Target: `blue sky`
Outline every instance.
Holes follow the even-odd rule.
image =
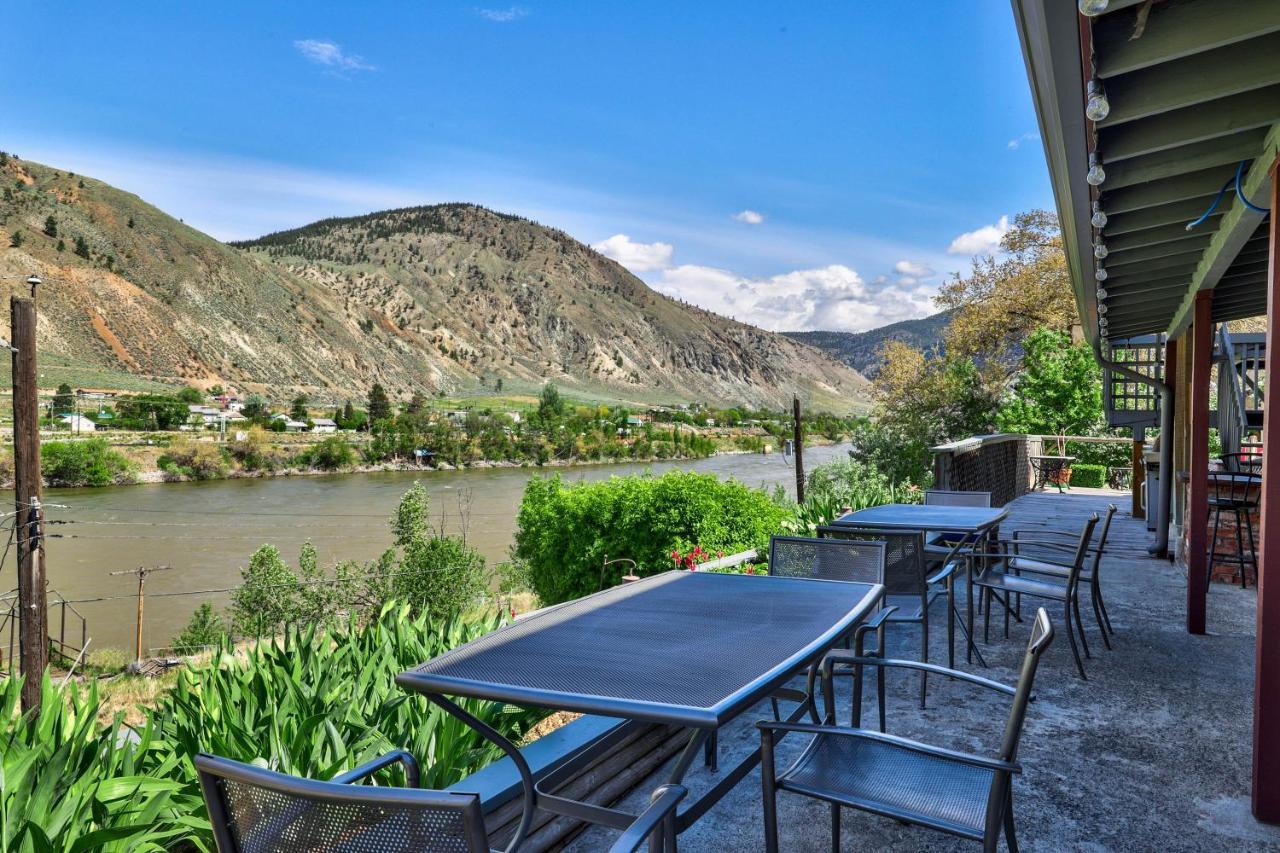
[[[19,1],[7,4],[0,44],[0,150],[108,180],[221,239],[245,238],[331,216],[438,201],[473,201],[559,227],[619,260],[662,291],[769,328],[866,328],[931,312],[930,296],[947,272],[967,269],[971,254],[991,247],[1007,216],[1053,202],[1010,10],[1004,2],[986,2],[680,3],[530,2],[518,5],[435,2],[180,3],[150,2],[87,4]]]

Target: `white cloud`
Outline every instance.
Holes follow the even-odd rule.
[[[645,244],[632,241],[628,235],[619,233],[590,246],[596,251],[618,262],[633,272],[640,272],[664,269],[671,265],[674,248],[672,244],[659,242]]]
[[[895,264],[894,269],[900,275],[920,278],[933,275],[934,271],[930,266],[924,263],[907,260],[900,260]]]
[[[330,41],[311,39],[295,40],[293,45],[305,58],[314,63],[341,71],[367,71],[376,70],[374,66],[365,62],[361,56],[345,53],[339,45]]]
[[[477,14],[490,21],[500,23],[509,23],[519,19],[528,15],[528,10],[521,7],[513,6],[503,9],[480,8],[476,10]]]
[[[683,265],[665,269],[654,285],[660,291],[718,313],[771,330],[836,330],[861,331],[901,320],[924,316],[933,312],[933,289],[923,286],[883,285],[876,287],[868,285],[855,270],[841,263],[824,267],[798,270],[765,278],[748,278],[723,269],[697,265]]]
[[[1023,142],[1039,140],[1041,138],[1038,132],[1027,132],[1008,141],[1007,146],[1009,150],[1017,150]]]
[[[762,224],[765,220],[764,214],[750,209],[745,209],[733,215],[734,220],[751,225],[757,225]]]
[[[973,231],[963,233],[955,238],[946,249],[948,254],[966,255],[971,256],[993,253],[998,250],[1001,239],[1009,230],[1008,216],[1001,216],[997,223],[984,226]]]

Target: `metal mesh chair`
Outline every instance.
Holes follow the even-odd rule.
[[[1083,679],[1087,678],[1075,636],[1076,629],[1080,629],[1080,644],[1083,648],[1085,657],[1090,657],[1087,641],[1083,632],[1079,608],[1079,581],[1090,549],[1089,544],[1099,519],[1095,512],[1083,525],[1076,542],[1072,559],[1067,564],[1066,576],[1059,578],[1029,578],[1015,573],[1010,564],[1011,556],[999,552],[975,553],[974,558],[982,559],[985,564],[982,572],[973,578],[972,584],[979,589],[984,600],[984,642],[989,642],[990,609],[993,600],[998,601],[1006,609],[1005,629],[1008,636],[1008,615],[1015,612],[1012,596],[1023,595],[1061,602],[1064,608],[1064,617],[1068,638],[1079,675]]]
[[[1017,851],[1012,796],[1012,775],[1021,772],[1017,752],[1040,658],[1055,634],[1045,610],[1038,610],[1016,687],[1009,687],[971,674],[921,662],[864,657],[841,651],[831,652],[824,662],[823,684],[828,716],[823,724],[760,722],[765,845],[768,853],[778,852],[777,791],[784,790],[830,802],[833,851],[840,851],[840,807],[849,807],[982,842],[985,850],[995,851],[1002,829],[1010,851]],[[833,664],[839,662],[861,666],[918,668],[1013,697],[999,749],[994,756],[970,754],[859,728],[836,726],[832,698]],[[814,737],[797,760],[782,773],[776,772],[774,742],[787,732],[808,732]]]
[[[325,850],[352,853],[490,853],[479,795],[418,789],[419,766],[409,753],[397,750],[328,781],[302,779],[208,754],[197,755],[195,762],[219,853],[317,853]],[[670,817],[686,790],[679,785],[663,786],[650,806],[611,848],[611,853],[633,853]],[[373,786],[352,784],[396,763],[403,764],[409,788]],[[527,828],[524,821],[505,850],[514,852],[525,840]]]
[[[921,531],[856,528],[845,526],[820,526],[817,530],[819,537],[860,542],[883,542],[885,557],[884,582],[886,593],[882,603],[893,608],[884,619],[889,623],[919,624],[921,628],[921,643],[920,660],[927,663],[929,651],[929,612],[934,599],[946,595],[948,607],[952,606],[954,563],[949,564],[941,571],[931,577],[926,576],[924,553],[924,535]],[[927,691],[927,672],[920,671],[920,707],[925,708]],[[949,635],[954,645],[954,625]],[[882,655],[886,652],[882,646],[878,651]]]
[[[999,541],[1010,555],[1006,565],[1015,574],[1027,573],[1066,579],[1071,571],[1069,556],[1074,550],[1078,533],[1038,529],[1012,530],[1010,539]],[[1107,509],[1088,546],[1088,560],[1078,579],[1089,587],[1092,608],[1106,648],[1111,649],[1109,636],[1114,635],[1106,607],[1101,584],[1101,565],[1108,539],[1109,530],[1118,506],[1111,504]]]
[[[974,507],[992,507],[992,492],[943,490],[934,489],[925,491],[924,496],[924,505]]]
[[[1260,452],[1234,452],[1221,454],[1219,458],[1228,472],[1261,474],[1262,458]]]

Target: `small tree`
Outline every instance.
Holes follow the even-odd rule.
[[[391,415],[391,406],[389,398],[381,383],[375,383],[369,393],[367,408],[370,422],[388,419]]]
[[[180,655],[190,655],[219,644],[226,632],[226,627],[222,619],[214,610],[211,603],[205,601],[195,611],[187,624],[171,642],[173,651]]]
[[[75,239],[75,246],[74,253],[78,256],[89,260],[90,256],[89,248],[85,239],[81,236],[77,236]]]
[[[416,415],[420,414],[425,410],[427,401],[425,395],[419,390],[415,390],[406,404],[404,408],[405,413],[412,415]]]
[[[291,418],[297,421],[306,421],[308,417],[307,404],[308,406],[308,397],[304,394],[298,394],[292,401],[290,413]]]
[[[177,395],[178,399],[189,405],[198,404],[202,403],[204,399],[203,393],[198,389],[191,386],[187,386],[179,391]]]
[[[251,420],[259,419],[263,417],[267,414],[265,400],[260,394],[252,393],[247,396],[242,412],[243,415]]]
[[[10,247],[15,248],[22,246],[23,238],[20,231],[14,231],[10,238]]]
[[[562,416],[564,412],[564,403],[555,385],[548,382],[541,390],[538,413],[545,420],[551,420]]]
[[[1072,435],[1087,434],[1099,427],[1103,418],[1101,372],[1089,348],[1085,343],[1071,344],[1068,334],[1047,328],[1040,328],[1025,340],[1022,367],[1010,394],[997,414],[997,424],[1002,431],[1039,434]]]
[[[53,414],[57,415],[72,412],[75,407],[74,393],[70,385],[66,383],[62,383],[58,386],[52,402]]]
[[[56,238],[58,234],[57,222],[53,216],[50,215],[46,218],[43,230],[44,234],[51,238]]]
[[[284,562],[275,546],[267,544],[260,547],[251,557],[248,567],[241,570],[242,584],[232,595],[232,621],[237,635],[259,637],[276,633],[285,623],[295,619],[298,612],[298,578]]]
[[[417,612],[427,612],[438,619],[451,619],[473,606],[485,589],[485,560],[459,536],[446,536],[432,528],[428,518],[429,502],[426,489],[417,482],[402,498],[391,524],[400,558],[390,584],[394,597],[408,603]]]
[[[131,229],[135,228],[135,222],[134,217],[130,216],[127,221],[127,227]]]
[[[63,239],[59,239],[56,245],[56,251],[61,252],[65,251],[66,245]]]

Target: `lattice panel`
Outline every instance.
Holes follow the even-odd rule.
[[[1118,372],[1104,367],[1104,405],[1108,426],[1155,427],[1159,420],[1159,393],[1156,387],[1133,379]],[[1108,358],[1132,371],[1159,381],[1163,372],[1163,334],[1110,341]]]

